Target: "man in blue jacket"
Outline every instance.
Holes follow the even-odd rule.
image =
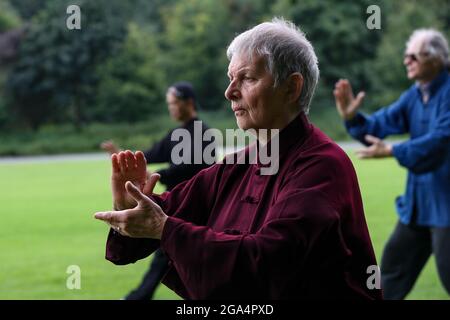
[[[338,113],[344,120],[349,134],[366,145],[364,149],[357,151],[358,156],[362,158],[370,158],[395,157],[400,165],[408,168],[407,192],[396,200],[396,206],[399,217],[399,221],[384,250],[381,263],[382,285],[386,299],[403,299],[412,288],[421,271],[431,254],[435,255],[439,276],[446,290],[450,294],[450,77],[448,71],[450,65],[448,43],[441,33],[432,29],[420,29],[413,32],[406,45],[404,60],[408,78],[415,82],[397,101],[369,116],[357,111],[364,97],[364,91],[354,97],[349,81],[341,79],[336,84],[334,92]],[[409,133],[411,138],[404,142],[392,145],[382,141],[387,135]]]

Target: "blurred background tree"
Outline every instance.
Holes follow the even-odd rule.
[[[366,12],[367,7],[373,4],[379,5],[382,13],[387,12],[385,1],[359,0],[343,0],[332,4],[322,1],[306,0],[295,2],[288,0],[277,0],[273,10],[276,15],[282,15],[286,12],[288,18],[301,27],[313,45],[319,60],[320,76],[320,82],[314,100],[311,112],[321,112],[334,106],[334,98],[332,92],[334,85],[339,78],[349,78],[356,89],[361,88],[371,90],[371,78],[373,74],[371,64],[375,57],[377,48],[382,36],[384,29],[378,30],[369,30],[366,26],[366,20],[369,16]],[[385,27],[385,14],[381,14],[381,26]]]
[[[229,38],[227,27],[227,12],[223,2],[214,0],[194,0],[190,1],[180,1],[163,11],[164,30],[162,41],[166,52],[163,65],[166,70],[167,78],[170,83],[183,79],[192,82],[197,91],[201,107],[205,109],[219,109],[223,104],[223,90],[226,79],[226,57],[223,53]]]
[[[19,27],[21,23],[21,20],[19,15],[12,5],[8,2],[4,1],[0,1],[0,32],[5,32],[11,29]]]
[[[119,52],[98,67],[97,73],[99,80],[96,97],[94,101],[95,108],[86,109],[90,121],[110,122],[118,121],[135,122],[165,111],[165,102],[164,74],[159,61],[162,57],[154,37],[140,29],[138,25],[131,23],[128,28],[128,33],[124,43]]]
[[[398,14],[388,14],[387,17],[382,39],[376,49],[376,55],[371,66],[372,71],[371,84],[372,91],[368,92],[374,104],[368,108],[372,111],[382,106],[386,106],[396,100],[403,91],[412,84],[405,76],[405,68],[403,64],[403,56],[405,49],[405,43],[411,34],[413,30],[420,28],[434,28],[446,34],[447,41],[449,41],[450,31],[450,2],[446,0],[418,1],[409,1],[403,0],[386,3],[385,11]]]
[[[66,11],[69,1],[56,1],[51,1],[33,17],[32,23],[21,45],[18,61],[11,72],[8,81],[9,88],[14,101],[13,105],[14,109],[22,118],[26,124],[36,129],[42,124],[48,121],[60,122],[71,121],[78,127],[87,120],[85,116],[85,110],[94,99],[96,82],[95,67],[110,55],[114,54],[126,33],[126,16],[118,0],[78,1],[78,5],[83,8],[82,15],[82,30],[68,30],[66,26],[67,16]]]
[[[42,0],[19,0],[17,1],[8,1],[11,5],[17,12],[24,21],[28,21],[36,15],[40,10],[45,8],[46,3],[50,2],[52,1]]]
[[[12,60],[15,57],[17,49],[15,42],[19,40],[21,31],[17,31],[20,27],[22,23],[20,16],[9,2],[2,1],[0,4],[0,130],[5,129],[8,123],[12,123],[13,119],[8,113],[8,106],[11,102],[7,100],[7,92],[5,89],[6,78],[10,71]]]
[[[0,64],[0,135],[19,136],[32,129],[37,134],[51,125],[56,133],[59,127],[66,129],[70,126],[77,128],[80,136],[100,124],[112,132],[125,123],[143,123],[150,129],[166,121],[165,90],[171,83],[181,80],[191,81],[197,89],[204,115],[216,126],[225,127],[235,123],[223,94],[228,82],[226,75],[227,66],[226,47],[235,35],[274,16],[281,16],[291,20],[301,27],[313,44],[319,58],[321,77],[311,110],[313,121],[334,139],[342,139],[347,137],[340,121],[336,116],[332,91],[337,78],[350,78],[355,91],[365,90],[367,94],[363,108],[369,112],[392,102],[412,83],[406,79],[403,61],[404,44],[413,30],[422,27],[434,27],[449,35],[450,19],[450,2],[446,0],[399,0],[394,2],[386,0],[344,0],[337,2],[330,0],[195,0],[190,1],[174,0],[95,0],[0,0],[0,44],[5,35],[26,30],[25,36],[20,37],[20,48],[14,58]],[[69,4],[77,4],[81,7],[82,30],[67,30],[66,25],[66,9]],[[374,4],[381,8],[381,30],[369,30],[366,25],[368,6]]]

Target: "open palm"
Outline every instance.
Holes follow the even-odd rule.
[[[340,116],[345,120],[350,120],[356,115],[364,97],[365,93],[360,91],[355,98],[350,82],[345,79],[340,79],[336,84],[333,92],[335,97],[335,101],[337,110]]]
[[[121,210],[135,207],[137,203],[134,198],[129,195],[125,188],[125,183],[129,181],[143,192],[147,179],[146,161],[143,153],[139,151],[135,154],[127,149],[127,151],[112,155],[111,159],[112,161],[112,170],[111,183],[114,206],[116,210]]]

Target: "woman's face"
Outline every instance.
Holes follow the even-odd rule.
[[[244,130],[251,129],[279,129],[284,127],[289,122],[285,123],[291,114],[288,110],[285,101],[285,89],[283,85],[274,88],[274,80],[272,76],[266,68],[266,62],[263,57],[255,56],[251,60],[245,56],[234,55],[229,64],[228,73],[230,83],[225,92],[225,96],[231,103],[231,107],[235,115],[239,128]]]

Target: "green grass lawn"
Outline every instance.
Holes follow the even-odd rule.
[[[108,161],[80,161],[27,164],[0,164],[1,226],[0,235],[0,299],[119,299],[138,284],[149,264],[149,258],[127,266],[115,266],[104,259],[104,248],[108,226],[92,218],[95,211],[106,210],[111,207],[109,183],[110,166]],[[378,261],[384,245],[396,222],[393,202],[395,197],[403,191],[405,180],[405,173],[393,160],[359,161],[354,159],[364,200],[366,214]],[[409,298],[416,299],[449,299],[440,285],[433,261],[430,260]],[[69,265],[78,265],[81,270],[81,290],[66,289],[67,269]],[[178,299],[173,292],[164,286],[160,286],[155,296],[156,299]]]

